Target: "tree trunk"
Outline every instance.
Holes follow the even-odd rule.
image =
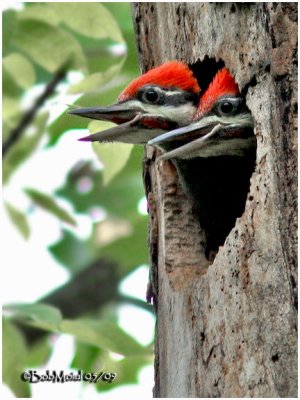
[[[154,397],[297,397],[297,306],[296,302],[297,168],[296,116],[297,112],[297,3],[134,3],[133,10],[141,68],[143,72],[168,60],[182,59],[200,71],[203,60],[223,61],[235,76],[254,118],[257,141],[256,167],[252,176],[244,213],[238,219],[212,262],[204,255],[201,222],[194,218],[189,198],[182,190],[175,167],[171,162],[155,162],[157,151],[147,147],[144,169],[145,186],[148,194],[150,213],[150,253],[153,272],[153,284],[157,299],[157,314]]]

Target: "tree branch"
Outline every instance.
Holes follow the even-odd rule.
[[[38,111],[47,99],[54,93],[55,89],[60,82],[64,79],[67,71],[66,67],[64,66],[54,74],[53,78],[48,84],[43,93],[38,97],[30,110],[24,114],[17,127],[13,129],[7,139],[2,146],[2,156],[4,157],[9,150],[21,137],[25,130],[33,120]]]

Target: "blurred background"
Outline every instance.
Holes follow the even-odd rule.
[[[154,318],[151,306],[144,303],[148,279],[147,228],[147,208],[142,181],[142,167],[143,147],[120,144],[94,144],[78,142],[78,138],[107,128],[110,124],[73,117],[65,113],[68,107],[104,105],[112,104],[126,85],[139,74],[130,3],[13,3],[13,6],[2,6],[3,36],[3,96],[2,109],[3,191],[2,226],[4,242],[2,299],[4,304],[2,325],[3,349],[3,390],[7,397],[71,396],[75,398],[151,398],[153,383],[153,346]],[[47,369],[68,372],[116,372],[117,376],[113,383],[51,383],[27,384],[20,379],[20,373],[31,369],[44,374]]]

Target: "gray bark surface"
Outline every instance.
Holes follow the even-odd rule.
[[[207,56],[223,61],[235,76],[240,89],[247,88],[247,103],[255,120],[255,133],[257,137],[257,158],[244,213],[238,220],[210,266],[203,253],[201,228],[191,213],[191,206],[179,183],[176,171],[171,162],[155,162],[157,150],[147,148],[144,169],[145,186],[150,200],[150,260],[154,269],[153,278],[154,289],[157,294],[157,318],[154,397],[297,397],[297,316],[296,301],[297,177],[297,3],[134,3],[133,12],[142,72],[171,59],[180,59],[193,64]]]

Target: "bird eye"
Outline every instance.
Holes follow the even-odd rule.
[[[224,103],[220,105],[220,111],[222,111],[222,113],[227,114],[233,113],[232,112],[234,108],[233,104],[229,102],[224,102]]]
[[[216,104],[214,108],[216,113],[221,116],[231,116],[235,115],[241,111],[243,107],[244,101],[240,98],[224,98],[219,100]]]
[[[143,95],[144,100],[145,100],[149,103],[150,103],[154,104],[158,102],[159,98],[159,93],[157,92],[153,89],[149,89],[145,91]]]

